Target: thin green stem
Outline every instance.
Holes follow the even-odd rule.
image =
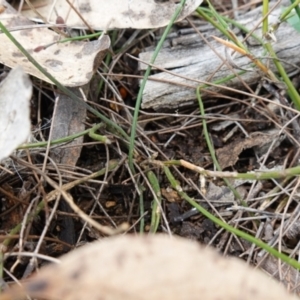
[[[138,117],[144,89],[152,68],[151,66],[148,66],[144,75],[139,91],[136,102],[134,113],[130,139],[129,148],[129,154],[128,156],[129,166],[132,172],[134,173],[134,168],[133,159],[135,140],[136,135],[137,121]],[[172,17],[161,38],[151,58],[150,63],[150,65],[154,63],[157,57],[159,52],[162,47],[165,40],[173,24],[179,15],[183,8],[185,4],[186,0],[181,0],[181,1]]]
[[[90,129],[89,133],[89,137],[93,139],[101,142],[105,144],[111,144],[111,140],[107,138],[108,137],[102,135],[96,134],[96,131],[104,125],[101,123],[99,124],[98,124],[92,128]]]
[[[278,60],[274,51],[269,43],[262,43],[266,50],[273,59],[275,65],[279,73],[286,84],[288,89],[288,94],[297,109],[300,110],[300,98],[299,94],[292,83],[279,60]],[[245,46],[241,46],[241,43],[232,37],[232,35],[222,26],[217,22],[210,17],[207,9],[202,8],[198,8],[197,11],[200,15],[213,25],[214,27],[218,29],[228,38],[235,43],[240,47],[245,50],[251,55]],[[267,16],[269,12],[269,0],[263,0],[263,14],[264,18],[263,25],[263,37],[268,33],[268,20]],[[266,75],[272,79],[277,80],[273,73],[270,70]],[[300,0],[297,0],[289,9],[289,13],[293,7],[295,7],[296,3],[300,2]],[[280,17],[284,19],[288,13],[287,12]],[[209,12],[214,15],[217,14],[215,11]]]
[[[93,127],[84,131],[71,135],[65,137],[50,141],[50,145],[52,146],[53,145],[70,142],[71,141],[77,138],[90,133],[90,131],[94,129],[96,130],[105,125],[104,123],[100,123],[93,126]],[[22,149],[29,149],[34,148],[47,147],[48,145],[48,141],[44,142],[41,142],[24,144],[18,147],[17,149],[21,150]]]
[[[253,180],[260,180],[277,179],[290,177],[299,176],[300,174],[300,166],[295,167],[282,170],[276,170],[261,172],[263,171],[256,171],[247,173],[243,173],[223,171],[223,172],[207,170],[197,166],[190,164],[194,167],[190,169],[207,177],[228,178],[240,179]],[[164,165],[165,166],[184,166],[183,160],[171,160],[169,161],[154,163],[160,166]]]
[[[197,97],[201,115],[203,117],[202,120],[203,131],[208,148],[214,164],[216,167],[218,171],[222,171],[222,169],[218,162],[217,157],[216,159],[215,151],[210,139],[208,131],[207,126],[204,107],[200,93],[200,88],[199,86],[196,90]],[[244,204],[242,205],[246,205],[242,200],[242,199],[238,192],[232,186],[229,181],[225,178],[224,177],[224,181],[233,193],[237,199],[239,199]]]
[[[248,241],[265,250],[274,256],[280,259],[296,269],[300,270],[300,263],[294,259],[282,253],[278,252],[278,251],[262,241],[238,229],[233,227],[219,219],[213,215],[187,195],[188,194],[184,193],[176,180],[173,176],[168,167],[164,166],[163,168],[166,175],[173,188],[177,191],[179,195],[194,207],[202,214],[216,224],[223,228],[227,231],[240,237]]]
[[[295,9],[296,12],[300,20],[300,10],[299,3],[300,5],[300,0],[291,0],[292,5],[288,7],[289,8],[285,10],[280,17],[280,21],[282,22],[286,20],[293,9]]]
[[[105,60],[105,65],[103,69],[103,73],[106,73],[108,71],[108,67],[112,59],[112,55],[109,51],[109,53],[107,53]],[[101,78],[97,87],[96,94],[95,98],[98,99],[101,91],[104,84],[104,80]],[[114,46],[116,38],[117,38],[117,30],[114,30],[111,35],[111,43],[112,47]]]
[[[154,234],[157,230],[159,225],[161,214],[161,203],[162,199],[160,185],[158,180],[157,177],[153,171],[148,171],[147,174],[148,179],[152,187],[155,194],[154,196],[155,198],[152,202],[152,210],[150,228],[150,232]]]
[[[217,29],[225,35],[228,39],[232,40],[232,38],[230,34],[228,32],[222,25],[217,22],[212,18],[209,15],[207,9],[200,7],[201,8],[197,8],[196,11],[199,15],[211,24]]]
[[[228,23],[232,24],[233,25],[237,28],[241,30],[242,32],[247,33],[247,34],[251,32],[250,36],[258,42],[262,44],[263,46],[263,39],[261,38],[257,35],[252,32],[252,30],[250,30],[246,27],[241,24],[235,20],[229,18],[225,16],[222,16],[224,20]]]
[[[285,70],[280,62],[277,58],[276,54],[270,42],[268,42],[263,45],[273,59],[273,61],[277,69],[278,73],[279,73],[286,84],[288,89],[288,94],[292,100],[292,101],[297,109],[300,110],[300,98],[299,94],[290,79]],[[263,29],[262,36],[266,37],[267,33],[269,32],[268,23],[269,4],[269,0],[263,0]],[[284,20],[291,11],[299,1],[297,1],[292,5],[290,6],[288,10],[287,10],[281,15],[280,20],[280,21]]]
[[[218,15],[218,14],[216,11],[210,12],[215,18],[224,20],[221,23],[221,24],[217,22],[206,13],[207,9],[201,8],[196,9],[197,13],[210,23],[221,32],[231,41],[241,48],[248,52],[248,51],[245,45],[242,44],[237,38],[233,32],[228,29],[228,25],[224,26],[225,19]]]
[[[65,87],[40,65],[13,36],[6,28],[2,23],[1,21],[0,24],[0,28],[5,35],[9,38],[28,60],[29,61],[44,75],[50,80],[65,94],[75,101],[77,101],[83,104],[87,110],[88,110],[95,115],[105,123],[107,124],[107,126],[115,131],[124,138],[128,141],[129,141],[129,137],[123,129],[119,126],[103,115],[89,105],[80,98],[78,97],[72,92],[67,88]]]
[[[94,38],[101,36],[104,33],[102,32],[98,32],[96,33],[90,34],[77,36],[75,37],[71,37],[62,39],[56,42],[58,43],[62,43],[75,41]]]
[[[273,61],[276,67],[278,72],[281,76],[283,80],[287,86],[287,92],[292,101],[297,109],[298,110],[300,111],[300,96],[294,85],[287,74],[284,68],[280,62],[277,58],[275,51],[274,51],[272,46],[270,43],[266,43],[265,46],[269,54],[273,59]]]
[[[139,185],[139,189],[140,193],[139,198],[139,204],[141,220],[140,221],[140,228],[139,233],[142,235],[144,233],[145,223],[144,213],[145,213],[144,199],[144,195],[143,190],[144,192],[144,187],[141,185]]]
[[[214,7],[210,2],[211,1],[207,0],[208,5],[210,10],[212,14],[218,21],[221,27],[226,31],[227,31],[228,27],[227,23],[224,20],[217,12]]]

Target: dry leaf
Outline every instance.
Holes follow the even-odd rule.
[[[276,143],[274,144],[274,148],[278,146],[282,140],[282,137],[278,136],[279,130],[275,129],[275,130],[271,129],[271,130],[263,132],[256,132],[252,133],[249,137],[242,140],[238,139],[222,148],[221,148],[216,151],[221,168],[223,169],[229,166],[233,166],[237,161],[242,151],[250,148],[257,147],[256,150],[262,155],[267,152],[268,148],[275,139]]]
[[[0,161],[4,158],[8,157],[18,146],[26,141],[30,134],[31,127],[30,114],[30,106],[29,102],[32,94],[32,85],[28,77],[19,66],[10,72],[8,76],[1,82],[0,87]]]
[[[179,4],[178,1],[137,0],[128,0],[124,1],[116,0],[88,0],[86,1],[71,1],[77,10],[86,21],[90,27],[96,30],[104,30],[122,28],[156,28],[165,26],[168,24]],[[41,15],[51,23],[54,23],[58,15],[63,18],[67,26],[78,28],[88,28],[78,16],[75,11],[71,9],[67,1],[63,0],[51,1],[53,0],[39,0],[37,1],[32,1]],[[186,0],[186,4],[177,21],[180,21],[189,15],[201,4],[203,0]],[[40,17],[34,12],[30,10],[23,10],[23,14],[29,18],[40,21]]]
[[[38,47],[47,45],[60,40],[62,37],[55,32],[46,28],[42,28],[22,29],[23,28],[35,24],[26,18],[20,15],[3,0],[2,3],[6,8],[4,12],[0,13],[0,20],[6,27],[9,30],[16,28],[23,30],[13,31],[11,33],[16,39],[38,62],[42,66],[64,86],[81,86],[89,82],[93,74],[97,62],[97,58],[102,52],[107,50],[110,45],[110,40],[108,36],[103,36],[101,39],[89,42],[84,42],[80,41],[55,44],[37,52],[33,51]],[[0,62],[12,68],[18,65],[22,66],[25,72],[30,74],[43,80],[52,83],[48,78],[38,71],[6,36],[5,34],[0,34]]]
[[[168,187],[169,188],[162,188],[161,191],[162,196],[169,202],[181,202],[182,200],[182,199],[178,194],[176,190],[175,192],[172,188]]]
[[[198,299],[213,300],[242,300],[264,300],[268,299],[277,300],[294,300],[298,298],[288,294],[284,288],[261,272],[253,269],[237,259],[233,258],[223,258],[214,250],[201,248],[197,243],[178,238],[171,238],[161,235],[147,237],[135,236],[122,236],[110,238],[84,246],[64,256],[59,265],[51,265],[44,268],[27,282],[23,284],[24,291],[32,297],[46,299],[81,300],[85,299],[94,300],[152,300],[156,299],[173,300],[194,300]],[[18,285],[1,295],[0,300],[7,299],[20,299],[22,292]]]

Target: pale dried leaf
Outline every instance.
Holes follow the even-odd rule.
[[[271,299],[276,300],[296,300],[297,298],[288,294],[284,288],[261,272],[253,269],[237,259],[221,257],[216,251],[200,247],[197,243],[182,239],[159,235],[145,237],[123,236],[105,239],[83,247],[68,254],[62,258],[61,264],[48,266],[27,282],[23,284],[24,290],[22,291],[16,286],[6,293],[0,296],[0,300],[20,298],[25,292],[34,297],[45,299],[84,300],[82,299],[97,300],[101,299],[110,300],[151,300],[155,299],[174,300],[196,300],[200,299],[211,300],[215,299],[246,300],[252,299],[259,300]]]
[[[10,72],[6,78],[0,83],[0,161],[10,155],[18,146],[26,141],[30,134],[31,127],[30,116],[30,106],[29,102],[32,94],[32,85],[28,77],[19,66]]]
[[[35,28],[31,29],[26,29],[10,32],[17,40],[34,58],[42,66],[64,86],[81,86],[89,82],[98,63],[97,58],[102,55],[101,53],[107,50],[110,45],[110,40],[108,36],[103,36],[101,39],[89,42],[84,42],[80,41],[55,44],[43,50],[37,52],[33,51],[38,47],[47,45],[60,40],[61,36],[55,32],[46,28]],[[12,68],[18,65],[22,66],[25,72],[30,74],[43,80],[52,83],[49,79],[36,69],[11,41],[7,38],[5,34],[0,34],[0,62]],[[0,20],[6,27],[9,30],[35,24],[26,18],[20,15],[4,1],[2,0],[5,10],[0,15]]]
[[[104,30],[122,28],[156,28],[165,26],[169,23],[171,18],[179,4],[178,1],[135,0],[127,0],[123,1],[117,0],[90,0],[86,1],[71,1],[75,7],[86,21],[90,27],[96,30]],[[54,6],[52,0],[40,0],[31,2],[37,7],[37,11],[46,19],[51,23],[55,23],[56,17],[56,12],[64,19],[67,26],[78,28],[88,28],[71,8],[69,4],[64,0],[58,0],[54,2]],[[204,0],[186,0],[186,4],[177,21],[181,20],[192,13]],[[30,10],[24,10],[23,14],[32,19],[39,20],[40,18],[36,13]]]

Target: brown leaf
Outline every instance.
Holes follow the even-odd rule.
[[[243,150],[259,146],[257,149],[262,154],[267,151],[267,149],[271,142],[275,139],[279,139],[278,130],[271,130],[266,132],[255,132],[251,134],[248,138],[242,139],[238,139],[222,148],[221,148],[216,151],[221,168],[223,169],[229,166],[233,166],[237,161],[240,155]]]
[[[178,195],[177,191],[173,190],[173,189],[169,187],[167,188],[162,188],[161,191],[162,196],[165,197],[168,202],[178,202],[182,201],[182,198]]]

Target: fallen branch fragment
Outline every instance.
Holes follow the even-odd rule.
[[[234,77],[224,83],[211,86],[202,90],[202,98],[215,96],[215,93],[228,94],[233,88],[239,90],[250,93],[245,89],[245,84],[250,86],[257,83],[264,75],[262,72],[253,66],[253,62],[245,55],[238,54],[234,58],[234,64],[239,68],[234,70],[226,58],[225,51],[226,47],[213,39],[211,35],[225,38],[213,28],[206,25],[204,29],[200,29],[201,33],[209,40],[210,46],[205,43],[200,36],[194,33],[188,35],[184,35],[180,32],[177,36],[172,35],[167,42],[165,47],[161,50],[154,64],[163,72],[150,76],[144,91],[142,108],[152,108],[156,110],[163,108],[173,109],[193,103],[196,99],[195,92],[196,87],[207,82],[216,82],[229,76]],[[300,62],[299,50],[300,44],[300,34],[291,26],[284,21],[275,33],[277,40],[273,46],[276,53],[287,72],[295,71]],[[266,66],[269,64],[271,72],[276,72],[276,68],[266,55],[262,45],[249,40],[248,48],[254,58],[260,58]],[[242,15],[238,22],[250,30],[258,24],[261,13],[261,6],[250,12]],[[140,54],[139,58],[146,63],[139,62],[140,70],[144,70],[152,57],[153,49]],[[282,8],[278,6],[269,17],[269,23],[274,24],[282,12]],[[244,37],[241,33],[236,33],[237,36],[241,42]],[[257,29],[256,34],[261,37],[261,29]],[[227,61],[227,65],[222,63]],[[252,70],[247,72],[242,70]],[[171,73],[168,69],[172,69]]]

